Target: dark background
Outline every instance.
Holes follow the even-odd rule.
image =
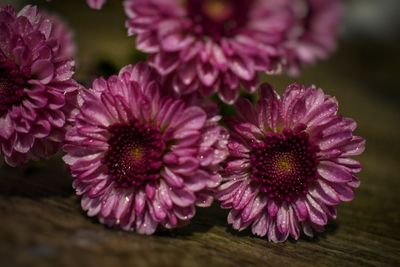
[[[399,82],[400,70],[400,0],[354,0],[345,2],[346,8],[339,49],[330,59],[315,66],[307,68],[299,78],[281,77],[264,77],[282,92],[287,85],[294,81],[317,85],[338,98],[341,114],[354,118],[360,123],[357,133],[367,139],[367,151],[359,158],[365,169],[360,175],[362,183],[353,202],[343,204],[339,207],[338,220],[330,223],[326,232],[311,240],[305,238],[280,244],[269,243],[263,239],[251,236],[249,232],[239,233],[232,231],[226,223],[226,212],[215,207],[199,211],[193,223],[185,228],[163,233],[150,237],[108,229],[84,215],[71,188],[71,179],[59,157],[55,157],[50,161],[32,163],[23,168],[15,169],[6,166],[0,167],[0,266],[116,266],[120,265],[133,266],[279,266],[400,266],[400,142],[400,110],[399,106],[400,94]],[[37,4],[41,7],[62,16],[74,30],[78,48],[76,79],[87,85],[95,76],[115,74],[122,66],[146,58],[135,50],[133,38],[126,37],[125,20],[120,1],[110,0],[102,11],[95,11],[88,8],[84,0],[22,1],[8,1],[0,0],[1,4],[10,3],[17,7],[27,3]]]

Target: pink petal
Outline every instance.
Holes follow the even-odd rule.
[[[14,131],[11,119],[9,115],[8,114],[1,117],[0,118],[0,136],[4,138],[5,139],[9,139],[12,135],[14,132]]]
[[[196,199],[194,194],[192,192],[184,190],[176,189],[171,189],[170,191],[170,195],[171,199],[177,206],[182,207],[188,207],[194,204]]]
[[[288,208],[286,204],[283,204],[279,209],[277,215],[277,221],[276,219],[278,229],[281,234],[285,234],[288,232],[289,228],[289,212]]]
[[[361,154],[364,152],[366,144],[366,142],[363,138],[355,136],[349,143],[348,143],[341,148],[344,152],[345,151],[342,155],[342,157],[356,156]]]
[[[252,227],[252,233],[255,235],[261,236],[265,236],[267,233],[268,228],[268,224],[267,215],[265,214],[261,214]]]
[[[145,207],[146,201],[146,197],[145,193],[141,190],[140,190],[136,193],[135,198],[135,211],[137,215],[142,214],[143,211]]]
[[[97,10],[101,9],[104,4],[105,4],[106,0],[87,0],[87,4],[92,8]]]
[[[322,177],[328,181],[333,182],[340,183],[344,183],[348,182],[352,180],[352,176],[350,172],[344,167],[330,161],[321,161],[318,167],[318,172],[321,176]]]
[[[254,78],[255,74],[254,70],[254,66],[250,60],[236,55],[230,58],[230,62],[229,66],[231,71],[244,80],[251,80]]]
[[[169,185],[174,187],[181,188],[184,186],[184,182],[182,178],[179,174],[177,174],[172,171],[167,167],[164,167],[163,172],[162,170],[161,175]]]
[[[307,201],[305,202],[307,209],[308,213],[310,217],[311,222],[312,222],[317,225],[321,225],[322,226],[327,224],[327,217],[325,213],[321,207],[312,197],[308,195],[307,197]]]
[[[305,202],[305,200],[298,199],[295,203],[295,207],[294,205],[295,211],[299,221],[305,221],[308,217],[308,211]]]
[[[268,213],[271,218],[274,218],[277,214],[279,210],[279,208],[275,201],[273,200],[269,200],[268,203]]]
[[[336,185],[332,185],[332,186],[337,193],[341,201],[346,201],[344,202],[352,201],[354,198],[354,192],[350,186],[338,184],[334,184]]]
[[[268,84],[264,84],[260,86],[260,99],[258,103],[257,109],[259,112],[258,119],[258,123],[264,131],[271,129],[275,131],[277,127],[280,120],[279,110],[280,104],[279,97],[273,88]]]
[[[300,235],[300,231],[297,219],[294,211],[294,207],[290,206],[289,209],[289,226],[290,234],[295,240],[299,240],[298,239]]]

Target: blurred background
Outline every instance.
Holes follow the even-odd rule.
[[[171,235],[146,238],[108,230],[82,215],[70,185],[71,180],[60,160],[56,158],[51,161],[35,163],[23,169],[14,169],[4,166],[0,170],[0,260],[4,257],[15,263],[38,262],[37,266],[52,266],[56,263],[66,267],[73,261],[72,255],[82,263],[94,263],[88,256],[96,256],[110,263],[132,262],[137,266],[168,265],[168,260],[176,254],[176,259],[184,259],[196,266],[208,261],[218,263],[217,259],[204,257],[217,253],[233,263],[235,259],[255,263],[262,263],[266,254],[271,259],[287,252],[290,257],[297,258],[298,253],[314,253],[301,261],[311,263],[315,260],[327,264],[344,259],[347,265],[400,266],[399,256],[400,218],[398,205],[400,201],[400,144],[400,88],[399,83],[400,61],[400,0],[347,0],[338,50],[327,60],[306,69],[302,75],[296,78],[281,76],[264,78],[282,92],[289,83],[296,81],[319,86],[327,93],[337,97],[340,104],[340,113],[359,122],[357,133],[367,139],[367,149],[360,159],[365,169],[360,175],[362,183],[353,202],[342,205],[339,209],[339,220],[330,224],[327,234],[315,243],[300,242],[294,246],[293,241],[280,245],[271,245],[267,251],[264,243],[247,235],[240,236],[230,233],[225,224],[226,212],[216,208],[200,212],[194,224]],[[127,37],[124,25],[125,16],[121,6],[121,1],[109,0],[101,11],[95,11],[88,8],[84,0],[54,0],[50,1],[0,0],[1,5],[8,3],[18,8],[26,4],[37,4],[43,9],[59,14],[74,29],[77,46],[77,70],[76,78],[84,84],[88,84],[97,76],[115,74],[122,66],[145,59],[144,55],[135,50],[134,39]],[[230,242],[239,246],[235,252],[223,246],[213,245],[217,241],[226,244]],[[254,261],[249,261],[249,247],[255,253],[259,251]],[[146,256],[146,250],[157,251],[156,257]],[[42,259],[52,259],[48,265],[43,265]],[[182,256],[180,251],[187,251],[190,255]],[[84,250],[88,258],[79,252]],[[200,244],[201,252],[195,249]],[[109,257],[101,253],[111,253]]]

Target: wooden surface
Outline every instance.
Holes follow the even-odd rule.
[[[338,220],[330,223],[326,232],[313,239],[303,238],[296,242],[291,241],[281,244],[272,244],[263,239],[251,236],[249,232],[235,233],[226,223],[226,212],[216,207],[199,210],[195,219],[188,227],[170,232],[159,233],[150,237],[109,229],[86,217],[80,209],[79,203],[70,186],[71,179],[60,159],[56,157],[50,161],[33,163],[22,169],[15,169],[4,166],[0,168],[0,266],[52,266],[158,266],[194,266],[221,267],[230,266],[400,266],[400,141],[399,109],[400,92],[398,77],[400,55],[395,46],[366,44],[362,41],[355,43],[344,43],[338,53],[328,61],[306,71],[302,77],[296,80],[309,84],[314,83],[322,87],[327,93],[337,96],[341,105],[340,110],[342,114],[356,119],[359,123],[358,134],[367,138],[367,150],[360,159],[365,167],[360,176],[362,183],[353,202],[343,204],[339,207]],[[100,71],[107,72],[113,66],[120,67],[136,57],[132,52],[132,40],[124,37],[123,22],[113,3],[103,14],[85,9],[84,4],[77,4],[81,10],[79,15],[73,10],[65,9],[54,3],[56,9],[62,10],[77,30],[77,37],[80,47],[79,79],[87,80],[98,70],[92,66],[100,66]],[[110,20],[101,31],[92,32],[93,19],[103,16]],[[271,79],[272,84],[283,89],[292,79],[282,77]]]

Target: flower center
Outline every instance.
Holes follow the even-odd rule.
[[[223,37],[230,37],[236,34],[239,29],[245,24],[247,23],[249,10],[254,0],[187,0],[186,5],[189,18],[193,18],[194,28],[197,34],[201,35],[205,35],[215,40],[219,40]]]
[[[118,187],[128,188],[133,187],[139,187],[157,180],[159,176],[159,172],[162,165],[162,156],[165,149],[165,144],[160,132],[148,125],[144,125],[135,120],[128,124],[115,124],[109,127],[109,132],[112,134],[108,141],[109,148],[102,162],[108,167],[108,174],[112,176]]]
[[[7,113],[13,106],[19,104],[22,100],[24,96],[24,92],[23,79],[21,78],[17,78],[11,75],[7,70],[0,67],[0,117]]]
[[[260,189],[270,197],[278,201],[292,201],[301,196],[307,193],[310,182],[315,181],[317,165],[316,154],[318,147],[310,144],[308,135],[303,131],[284,130],[283,133],[277,133],[269,136],[259,143],[254,143],[250,158],[252,171],[252,179],[260,184]]]

